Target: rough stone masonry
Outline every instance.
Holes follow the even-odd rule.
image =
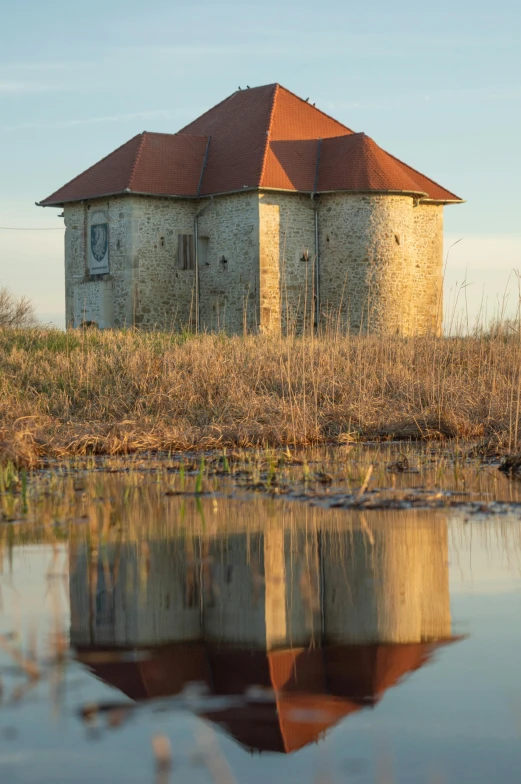
[[[193,328],[195,305],[195,269],[178,268],[178,244],[180,235],[193,236],[194,214],[208,201],[209,207],[198,223],[198,237],[205,242],[205,253],[198,257],[200,313],[200,328],[230,332],[295,330],[300,332],[315,325],[316,259],[319,263],[319,322],[352,330],[391,332],[407,335],[441,332],[442,294],[443,206],[419,203],[413,196],[325,194],[314,200],[299,194],[263,192],[227,195],[210,200],[185,201],[131,196],[65,205],[66,318],[68,327],[93,322],[102,328],[136,326],[157,329]],[[90,276],[88,264],[89,215],[95,211],[105,211],[109,228],[110,273]],[[318,214],[318,249],[315,245],[315,208]]]

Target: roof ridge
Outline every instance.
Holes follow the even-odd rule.
[[[431,178],[401,160],[387,151],[380,148],[388,155],[399,164],[407,169],[410,169],[411,171],[427,180],[437,187],[453,196],[456,200],[461,202],[463,200],[451,191],[446,188],[435,181]],[[435,198],[433,201],[437,201]]]
[[[132,142],[139,137],[143,135],[142,133],[138,133],[133,137],[125,142],[117,148],[92,165],[88,167],[75,177],[68,181],[60,188],[48,197],[40,202],[40,206],[41,205],[55,194],[72,184],[88,172],[96,167],[103,162],[110,158]]]
[[[312,104],[311,107],[321,114],[325,117],[334,122],[343,128],[344,128],[351,134],[356,133],[338,120]],[[310,106],[308,102],[284,86],[277,83],[277,87],[278,87],[291,95],[296,98],[304,104]]]
[[[275,83],[273,93],[268,125],[265,140],[265,144],[261,169],[258,185],[260,187],[262,183],[264,176],[267,160],[270,143],[273,122],[275,110],[275,106],[280,87],[279,83]]]
[[[133,181],[141,155],[143,149],[145,144],[147,133],[145,130],[141,135],[141,140],[138,146],[134,160],[131,170],[128,185],[128,189],[132,191],[132,185]]]
[[[353,132],[340,136],[329,136],[319,137],[324,141],[329,141],[337,139],[351,138],[353,137],[368,136],[363,132]],[[371,138],[370,136],[366,138]]]
[[[197,190],[197,197],[199,197],[201,189],[205,171],[207,163],[210,146],[211,140],[211,134],[207,138],[207,142],[200,175]]]
[[[173,137],[180,136],[192,138],[207,138],[207,135],[203,134],[185,134],[178,132],[172,133],[157,131],[144,131],[148,136],[160,136]]]

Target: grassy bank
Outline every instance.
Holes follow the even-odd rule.
[[[518,443],[521,394],[521,343],[517,337],[449,338],[345,337],[334,334],[318,338],[232,337],[221,335],[183,336],[159,333],[78,331],[67,334],[48,330],[0,331],[0,460],[35,466],[42,457],[78,454],[123,454],[145,450],[180,450],[230,447],[303,445],[314,443],[397,437],[491,439],[511,450]]]

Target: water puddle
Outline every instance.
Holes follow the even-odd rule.
[[[12,499],[12,520],[0,525],[0,780],[8,782],[231,782],[407,782],[517,782],[521,763],[521,678],[517,661],[521,648],[521,536],[518,486],[492,468],[473,465],[445,468],[416,455],[419,474],[387,468],[401,456],[395,451],[332,464],[323,457],[290,466],[276,478],[270,466],[252,466],[236,477],[187,466],[144,465],[131,472],[44,475]],[[365,494],[417,490],[458,495],[462,503],[436,508],[342,508],[329,500],[349,495],[357,499],[369,465],[374,467]],[[291,485],[288,494],[273,493],[273,483]],[[265,483],[271,472],[269,491],[255,492],[254,483]],[[470,502],[480,505],[487,513],[473,514]],[[29,522],[18,522],[22,505]]]

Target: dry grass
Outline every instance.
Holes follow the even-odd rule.
[[[0,461],[35,467],[44,456],[60,457],[76,454],[125,454],[142,451],[300,445],[371,438],[433,438],[492,439],[512,450],[520,438],[519,426],[521,394],[521,343],[517,336],[418,338],[324,335],[317,338],[212,335],[186,336],[161,333],[35,330],[0,330]]]

